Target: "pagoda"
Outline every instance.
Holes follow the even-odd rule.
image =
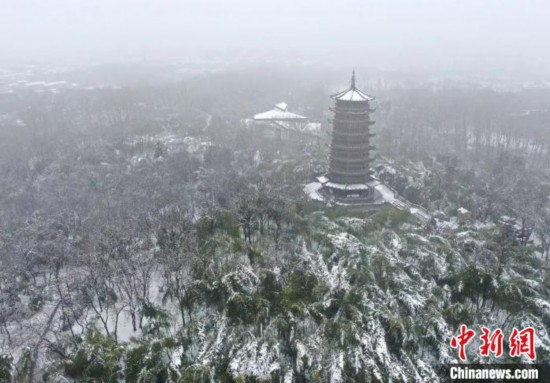
[[[370,143],[372,135],[370,128],[375,122],[369,117],[372,110],[369,103],[375,99],[356,88],[355,72],[353,72],[349,88],[330,97],[335,100],[335,106],[331,109],[334,113],[330,150],[330,157],[328,174],[317,179],[322,185],[321,192],[328,198],[343,203],[367,203],[372,202],[376,199],[375,186],[377,182],[371,178],[370,164],[371,160],[370,154],[374,147]]]

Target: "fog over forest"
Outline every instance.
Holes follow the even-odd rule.
[[[445,382],[452,374],[450,365],[470,363],[515,365],[519,373],[550,382],[550,214],[550,3],[546,1],[427,1],[305,1],[23,0],[0,2],[0,382],[199,382],[250,383]],[[502,353],[485,345],[483,330],[502,330]],[[465,328],[476,333],[466,344],[458,344]]]
[[[533,75],[547,72],[550,56],[546,48],[550,43],[547,19],[550,9],[548,2],[542,0],[518,1],[511,0],[465,1],[349,1],[333,2],[312,0],[264,2],[248,0],[195,2],[166,0],[67,1],[57,0],[35,1],[4,1],[0,6],[0,23],[2,27],[0,46],[3,61],[21,60],[48,61],[110,62],[130,59],[147,61],[180,60],[207,56],[270,58],[313,60],[327,65],[363,65],[394,70],[423,70],[449,72],[479,71],[508,75],[522,73]]]

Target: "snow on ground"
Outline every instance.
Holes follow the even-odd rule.
[[[375,186],[375,188],[382,196],[385,202],[392,203],[395,199],[395,193],[386,185],[382,183],[380,183]]]
[[[310,199],[318,201],[324,201],[324,199],[320,193],[321,187],[322,187],[321,183],[317,182],[313,182],[304,186],[304,192],[308,195]]]

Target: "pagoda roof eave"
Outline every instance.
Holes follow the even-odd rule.
[[[358,89],[354,88],[350,88],[344,91],[331,95],[330,97],[338,101],[347,101],[360,102],[371,101],[375,99],[373,96],[370,96]]]

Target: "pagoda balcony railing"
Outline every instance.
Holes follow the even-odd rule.
[[[351,175],[370,174],[371,170],[369,166],[365,165],[366,166],[358,167],[350,167],[334,166],[330,166],[329,169],[329,174],[338,174]]]
[[[369,160],[369,155],[352,158],[354,157],[349,158],[337,156],[330,156],[330,160],[331,160],[333,164],[339,163],[337,164],[365,164],[370,161]]]
[[[328,118],[330,120],[357,122],[362,122],[369,121],[370,119],[370,115],[368,114],[360,114],[352,115],[345,113],[337,113]]]
[[[331,163],[348,164],[366,164],[370,161],[370,157],[367,152],[365,155],[360,156],[353,158],[346,158],[335,155],[331,155],[329,160],[333,162]]]
[[[354,172],[334,171],[329,171],[329,179],[334,178],[359,177],[365,177],[371,174],[370,169],[368,171]],[[346,182],[349,183],[354,183],[352,182]]]
[[[370,130],[365,127],[360,127],[356,129],[335,129],[330,133],[334,136],[340,136],[338,135],[347,136],[356,136],[373,137],[377,134],[370,131]]]
[[[329,174],[350,175],[355,175],[370,174],[372,173],[370,167],[368,166],[363,167],[359,168],[349,168],[334,166],[330,166],[329,169]]]
[[[376,121],[374,120],[367,119],[359,120],[352,120],[337,118],[338,117],[331,119],[328,120],[332,123],[356,124],[368,124],[369,126],[374,125]]]
[[[347,151],[350,150],[363,150],[367,151],[375,149],[375,146],[369,144],[363,145],[353,145],[339,144],[333,143],[328,146],[332,149]]]
[[[370,174],[370,168],[366,167],[360,168],[350,168],[334,167],[330,167],[329,170],[329,174],[347,176],[357,176]]]
[[[365,138],[372,137],[376,134],[372,133],[371,133],[367,130],[358,130],[354,131],[342,130],[333,130],[332,132],[332,136],[334,137],[338,136],[349,137],[363,137]]]
[[[332,104],[336,107],[339,107],[343,109],[350,110],[366,109],[370,108],[370,101],[364,100],[366,101],[350,101],[352,102],[346,101],[342,102],[341,100],[337,100],[335,104]]]
[[[369,152],[366,152],[362,153],[357,153],[357,155],[350,157],[343,156],[340,154],[332,153],[330,154],[330,158],[331,164],[350,164],[365,163],[365,164],[372,160],[372,159]]]
[[[330,165],[329,170],[333,173],[368,173],[370,168],[369,164],[364,164],[361,166],[345,166],[337,164],[332,164]]]
[[[330,168],[340,169],[345,170],[360,170],[366,167],[369,168],[369,163],[373,162],[371,157],[364,157],[355,161],[345,160],[340,160],[332,158],[330,160]]]
[[[333,135],[332,139],[329,145],[331,147],[336,146],[336,148],[341,148],[347,150],[351,148],[352,149],[356,147],[358,148],[363,146],[370,145],[370,140],[368,136],[364,134],[360,136],[358,135]]]
[[[350,152],[351,153],[357,153],[357,151],[361,151],[368,152],[377,148],[373,145],[368,144],[362,145],[357,145],[351,146],[343,144],[337,144],[333,143],[329,145],[330,149],[334,152],[335,151],[346,153]]]
[[[365,140],[360,142],[351,142],[347,141],[333,140],[329,145],[329,147],[336,150],[349,151],[355,151],[360,149],[364,149],[371,150],[375,148],[370,142],[369,140]]]
[[[339,113],[353,115],[365,115],[375,111],[376,110],[375,108],[361,109],[353,109],[338,107],[330,107],[329,110],[335,113]]]

